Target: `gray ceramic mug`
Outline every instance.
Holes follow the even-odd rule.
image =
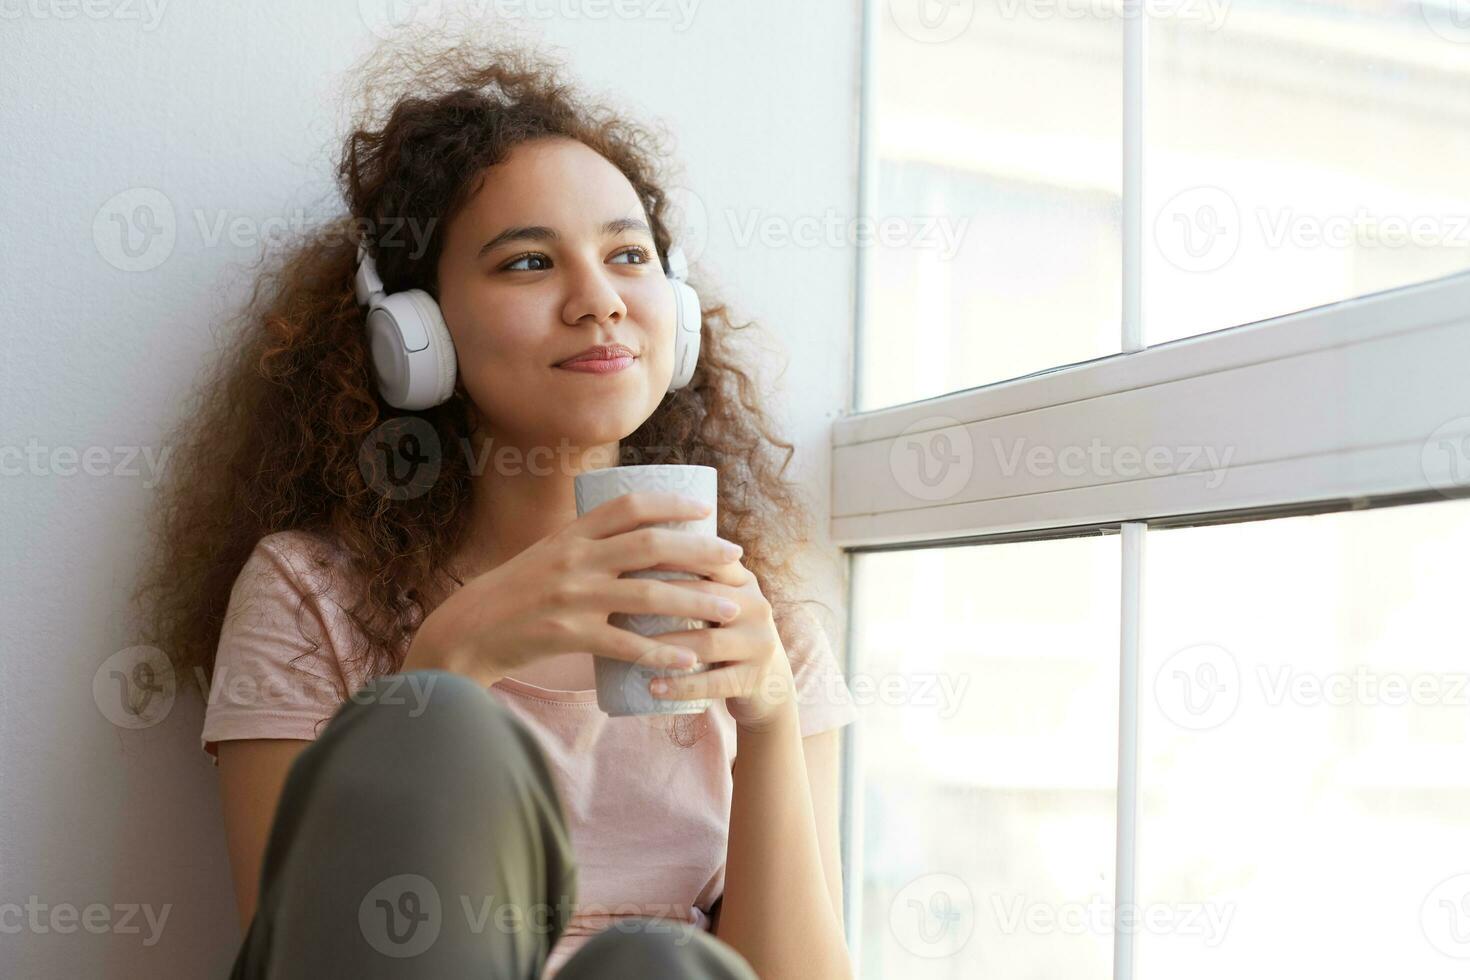
[[[646,524],[717,537],[717,469],[703,465],[657,464],[612,467],[584,472],[573,477],[575,498],[578,516],[606,502],[632,492],[671,492],[708,502],[711,512],[701,520],[660,522]],[[700,714],[712,705],[713,699],[678,700],[654,697],[647,688],[652,677],[697,673],[710,669],[703,662],[687,669],[657,667],[611,658],[593,656],[598,706],[609,716],[681,714]],[[614,613],[608,623],[648,637],[670,632],[707,628],[706,621],[673,616]],[[651,569],[624,572],[620,577],[671,580],[699,580],[702,576],[684,571]]]

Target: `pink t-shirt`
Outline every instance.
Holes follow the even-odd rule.
[[[578,900],[567,928],[551,952],[542,980],[549,980],[584,941],[622,917],[639,915],[682,920],[708,931],[712,904],[723,894],[736,741],[735,723],[721,698],[701,715],[679,716],[671,730],[668,716],[609,717],[598,708],[594,691],[564,693],[505,678],[488,689],[537,735],[562,801],[578,867]],[[330,574],[344,559],[338,545],[304,531],[283,531],[261,538],[235,581],[222,631],[200,741],[217,766],[215,742],[243,738],[315,739],[342,702],[368,680],[343,660],[355,628],[344,611],[353,603],[338,592],[347,576]],[[804,608],[792,616],[794,637],[782,635],[795,678],[800,733],[805,737],[858,719],[852,698],[821,624]],[[301,631],[321,645],[314,653]]]

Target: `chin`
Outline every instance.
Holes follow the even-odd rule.
[[[575,445],[592,446],[619,442],[637,429],[648,417],[647,413],[632,410],[631,406],[624,410],[609,411],[607,406],[597,406],[589,413],[564,416],[558,429],[562,438]]]

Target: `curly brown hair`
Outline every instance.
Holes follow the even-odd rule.
[[[173,455],[150,526],[153,547],[134,595],[146,643],[157,646],[205,697],[234,581],[261,537],[293,529],[340,544],[360,585],[360,599],[348,612],[361,642],[348,656],[370,677],[398,670],[408,637],[424,615],[446,568],[468,523],[472,466],[462,453],[444,452],[438,476],[424,492],[401,499],[383,493],[359,464],[363,443],[386,421],[410,416],[432,426],[443,446],[462,446],[476,428],[475,408],[461,387],[447,402],[419,413],[387,406],[375,389],[365,337],[365,314],[352,293],[357,231],[406,221],[431,232],[419,249],[379,248],[378,269],[388,292],[418,287],[437,297],[436,270],[446,227],[493,165],[519,143],[544,137],[570,137],[600,153],[626,176],[643,202],[660,256],[670,246],[669,205],[660,163],[668,155],[658,135],[573,91],[559,62],[522,45],[460,39],[448,45],[384,44],[359,63],[362,101],[355,127],[345,139],[335,174],[347,210],[288,238],[259,273],[216,363],[210,366],[167,441]],[[799,550],[811,540],[812,508],[799,486],[784,475],[794,453],[763,408],[752,353],[739,342],[755,323],[734,323],[723,303],[710,303],[711,288],[690,277],[704,304],[700,356],[691,383],[667,396],[647,420],[620,443],[621,463],[664,462],[708,465],[719,470],[718,533],[744,546],[744,559],[784,625],[795,604]]]

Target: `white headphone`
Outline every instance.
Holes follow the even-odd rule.
[[[358,264],[353,283],[358,304],[368,306],[366,325],[373,371],[380,393],[387,403],[399,409],[422,410],[445,402],[453,392],[458,368],[454,347],[439,306],[429,293],[419,288],[386,295],[373,258],[363,240],[358,247]],[[695,290],[685,281],[689,267],[681,248],[671,245],[663,267],[674,293],[676,313],[674,368],[669,393],[689,384],[699,355],[701,328],[701,305]]]

